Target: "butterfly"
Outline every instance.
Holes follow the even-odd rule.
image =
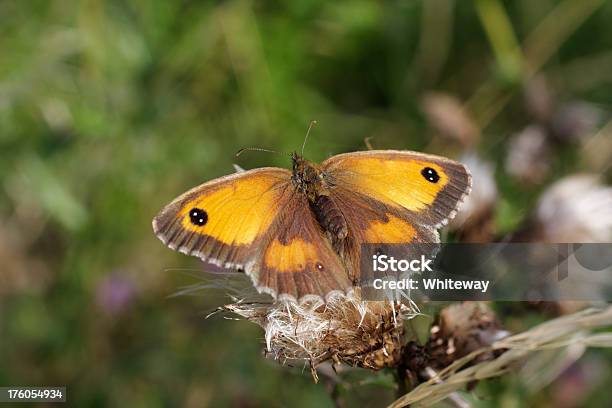
[[[375,243],[392,244],[439,243],[438,230],[452,218],[471,187],[471,175],[463,164],[442,157],[409,151],[383,150],[370,150],[332,156],[319,164],[306,160],[302,154],[291,153],[292,170],[270,167],[239,172],[207,182],[186,192],[167,205],[153,220],[154,232],[164,244],[173,249],[222,268],[243,271],[248,275],[259,292],[269,294],[279,301],[325,301],[334,295],[352,293],[359,280],[359,257],[362,244]]]

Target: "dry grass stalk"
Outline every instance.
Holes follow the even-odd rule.
[[[463,388],[470,382],[503,375],[531,354],[545,350],[560,349],[577,344],[581,344],[587,347],[612,347],[612,333],[591,333],[593,329],[612,326],[612,306],[605,309],[589,309],[548,321],[524,332],[497,341],[490,346],[479,349],[458,360],[439,372],[437,376],[421,384],[405,395],[396,400],[390,407],[395,408],[414,404],[418,406],[430,406],[446,398],[451,394]],[[506,350],[494,360],[486,361],[464,368],[484,353],[490,353],[496,350]]]

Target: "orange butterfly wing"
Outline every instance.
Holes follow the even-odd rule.
[[[410,259],[419,254],[435,255],[439,241],[438,228],[446,224],[454,215],[458,207],[470,190],[471,178],[467,169],[460,163],[441,157],[414,152],[385,150],[350,153],[334,156],[322,163],[322,167],[333,185],[331,196],[345,218],[349,232],[339,251],[343,254],[350,276],[358,277],[363,284],[374,276],[362,276],[364,272],[372,273],[360,264],[363,244],[418,244],[414,245],[394,246],[396,258]],[[369,252],[375,250],[368,247]]]
[[[163,209],[153,220],[154,233],[167,245],[180,252],[198,257],[223,268],[243,270],[249,275],[260,292],[267,292],[280,299],[308,300],[314,297],[323,299],[331,294],[350,290],[351,284],[338,256],[326,240],[310,209],[306,197],[297,192],[291,182],[291,174],[288,170],[273,168],[261,168],[224,177],[205,183],[183,194]]]
[[[340,258],[334,251],[329,240],[325,237],[324,232],[316,220],[309,206],[307,199],[302,193],[296,192],[294,197],[279,217],[278,223],[270,233],[270,240],[258,262],[258,274],[253,280],[260,291],[269,292],[280,300],[298,300],[302,302],[312,300],[326,300],[337,294],[351,292],[352,283]]]
[[[373,199],[388,207],[395,209],[416,223],[437,229],[446,224],[454,215],[459,205],[471,189],[471,177],[465,166],[460,163],[442,157],[407,151],[382,150],[351,153],[334,156],[322,163],[323,169],[337,186]]]
[[[254,249],[261,245],[266,233],[275,222],[278,212],[290,199],[291,173],[285,169],[269,168],[262,168],[249,171],[237,173],[210,181],[192,189],[177,198],[163,209],[153,220],[153,228],[156,235],[170,248],[189,255],[198,256],[203,260],[222,267],[242,269],[253,256]]]

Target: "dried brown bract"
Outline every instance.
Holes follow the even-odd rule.
[[[403,356],[403,362],[405,369],[409,370],[412,378],[417,378],[422,381],[430,378],[427,369],[437,371],[444,369],[455,361],[481,348],[489,346],[495,342],[509,335],[509,331],[503,330],[495,314],[484,302],[464,302],[449,306],[442,310],[436,322],[431,327],[429,340],[421,346],[414,342],[409,342],[404,349]],[[475,363],[494,359],[501,351],[482,353],[473,361]]]
[[[422,99],[421,107],[427,118],[431,126],[441,135],[447,138],[458,142],[463,146],[473,146],[478,140],[481,132],[468,111],[462,105],[458,99],[448,94],[436,92],[429,92]]]

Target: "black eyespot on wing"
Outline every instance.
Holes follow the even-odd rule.
[[[190,210],[189,214],[191,223],[197,226],[203,226],[207,223],[208,219],[208,215],[206,211],[202,209],[196,208],[194,208]]]
[[[430,167],[426,167],[421,170],[421,175],[428,181],[432,183],[436,183],[439,181],[440,177],[437,171],[434,169]]]

